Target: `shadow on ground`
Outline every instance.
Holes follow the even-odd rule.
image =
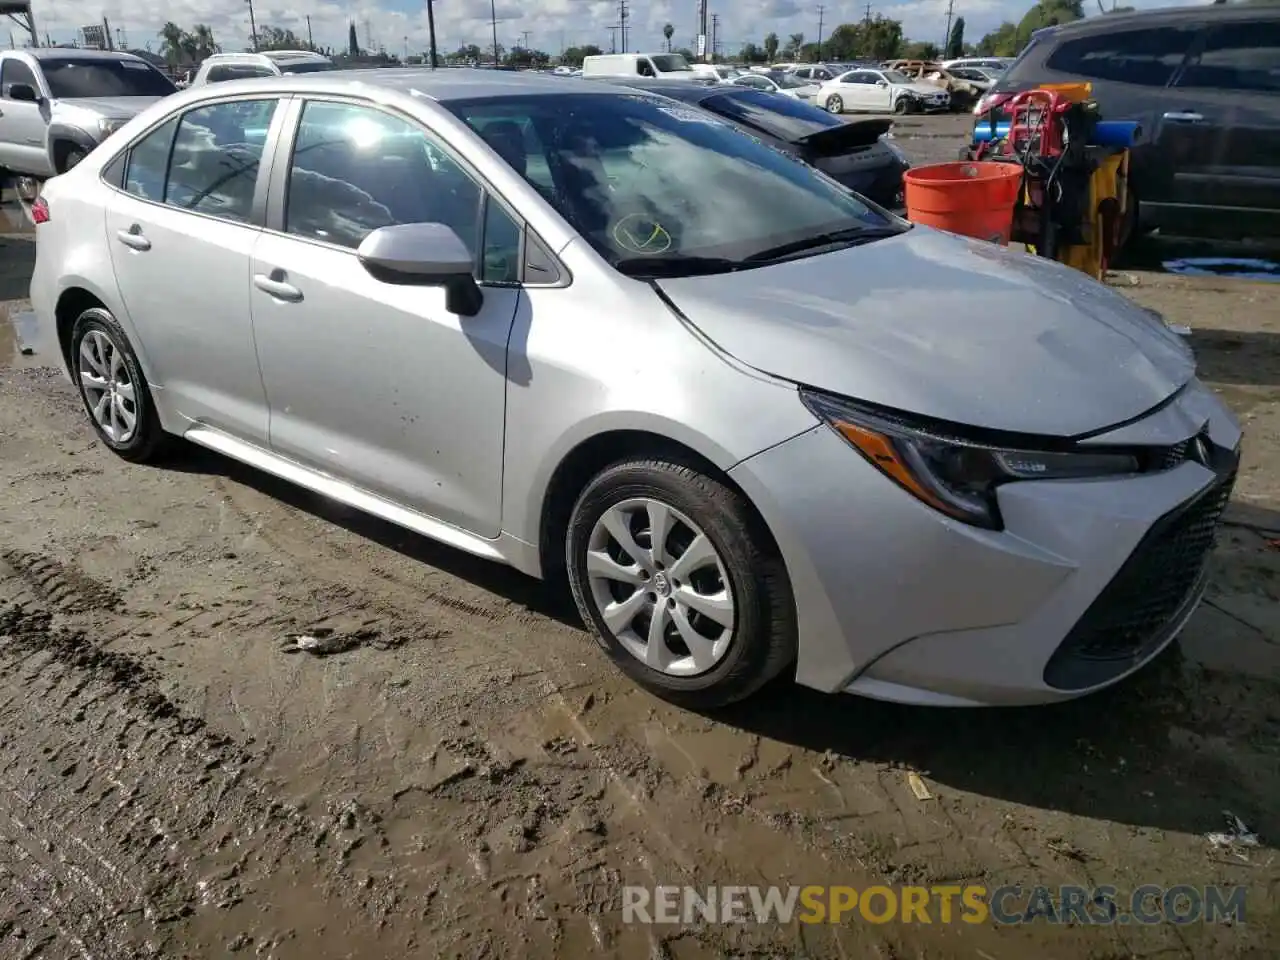
[[[710,715],[711,719],[774,740],[822,753],[906,766],[952,788],[1025,805],[1142,826],[1196,833],[1220,828],[1224,809],[1234,811],[1265,837],[1280,838],[1280,811],[1274,803],[1280,784],[1280,671],[1269,677],[1239,675],[1228,669],[1207,670],[1185,656],[1177,643],[1145,670],[1109,691],[1065,704],[1037,708],[958,710],[907,707],[811,691],[782,678],[749,701]],[[189,448],[165,468],[223,476],[425,564],[463,578],[565,624],[581,629],[582,624],[566,591],[426,539],[202,449]],[[1256,532],[1260,550],[1280,529],[1280,514],[1251,506],[1233,522]],[[1257,755],[1270,753],[1274,760],[1261,766],[1272,771],[1258,778]],[[1271,567],[1280,578],[1280,551],[1272,551]],[[1280,634],[1261,638],[1267,644],[1280,644]]]

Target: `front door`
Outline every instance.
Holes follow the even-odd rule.
[[[15,55],[0,58],[0,167],[31,176],[51,176],[54,172],[47,147],[47,139],[49,108],[47,96],[33,69]],[[28,85],[45,99],[39,103],[15,100],[10,97],[10,88],[16,84]]]
[[[125,190],[114,195],[106,215],[107,238],[120,293],[164,408],[190,421],[204,423],[263,446],[268,442],[266,401],[254,345],[249,295],[251,254],[261,229],[253,223],[256,197],[265,195],[258,174],[264,147],[261,135],[277,108],[276,99],[231,101],[195,108],[157,128],[132,147],[127,163]]]
[[[271,409],[270,443],[277,453],[477,535],[496,538],[500,525],[507,343],[521,292],[517,286],[484,286],[484,304],[476,317],[449,313],[443,288],[386,283],[371,276],[354,254],[361,241],[375,228],[398,223],[432,222],[448,224],[474,252],[483,234],[519,236],[514,223],[494,201],[486,207],[482,187],[429,135],[414,123],[367,105],[315,99],[304,104],[290,164],[277,181],[288,198],[278,222],[271,221],[253,256],[253,316],[260,361]],[[506,264],[477,257],[480,282],[507,280]]]
[[[1280,174],[1276,165],[1280,152],[1280,17],[1212,26],[1199,53],[1194,53],[1174,84],[1163,120],[1172,126],[1168,136],[1176,139],[1186,162],[1173,173],[1182,202],[1219,208],[1245,236],[1258,229],[1273,234],[1280,221]]]

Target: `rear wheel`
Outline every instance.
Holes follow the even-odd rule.
[[[148,385],[126,336],[110,312],[103,308],[91,308],[80,315],[73,326],[70,351],[71,367],[91,423],[102,442],[122,458],[132,462],[146,462],[154,459],[162,452],[167,437],[160,424]]]
[[[839,95],[832,95],[827,99],[825,107],[827,111],[833,114],[842,114],[844,110],[844,105],[842,99]]]
[[[570,584],[581,615],[614,663],[635,681],[665,699],[690,708],[709,709],[747,698],[794,660],[796,648],[795,607],[785,569],[758,519],[740,494],[712,476],[683,463],[660,459],[617,463],[597,476],[580,495],[571,516],[566,547]]]

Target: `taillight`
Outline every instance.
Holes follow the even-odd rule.
[[[46,200],[42,197],[38,197],[32,203],[30,208],[32,221],[37,225],[50,222],[50,211]]]
[[[973,109],[973,115],[978,116],[982,116],[992,111],[1013,98],[1013,94],[1005,93],[987,93],[978,100]]]

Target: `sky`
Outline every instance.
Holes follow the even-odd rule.
[[[248,0],[32,0],[39,33],[48,33],[55,43],[73,39],[78,27],[108,18],[113,33],[123,29],[128,46],[159,48],[158,30],[169,19],[185,29],[198,22],[208,23],[225,50],[244,49],[250,36]],[[355,19],[362,47],[384,47],[391,54],[418,53],[427,49],[427,0],[252,0],[256,23],[290,28],[305,40],[309,15],[313,40],[320,46],[346,47],[349,21]],[[609,0],[494,0],[499,43],[506,48],[522,44],[556,54],[565,46],[594,43],[609,52],[611,41],[609,26],[618,23],[618,4]],[[719,15],[720,51],[732,55],[747,41],[759,42],[772,30],[785,40],[792,33],[804,33],[806,41],[819,39],[818,0],[709,0],[709,11]],[[1032,0],[873,0],[871,11],[902,20],[907,38],[942,43],[949,1],[954,3],[954,15],[966,18],[966,38],[974,41],[1006,19],[1019,20]],[[627,47],[647,51],[662,49],[662,26],[669,21],[675,27],[674,44],[692,47],[697,33],[698,0],[631,0]],[[434,0],[437,42],[442,54],[468,43],[492,45],[490,0]],[[863,18],[866,0],[824,0],[823,35],[837,25]],[[1126,0],[1138,9],[1175,5],[1188,0]],[[9,41],[2,29],[10,24],[0,17],[0,45]],[[14,25],[14,35],[21,45],[21,31]]]

